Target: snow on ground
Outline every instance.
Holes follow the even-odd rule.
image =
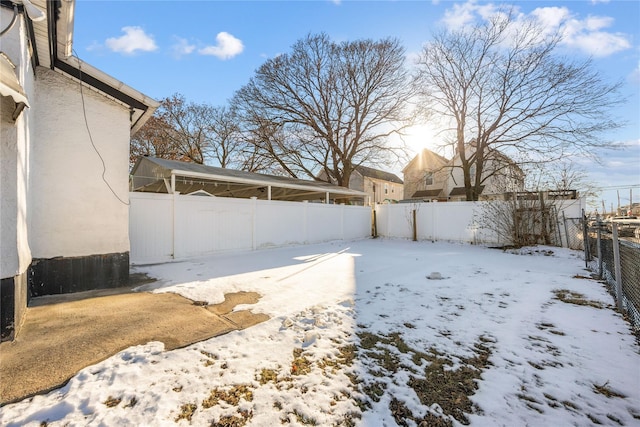
[[[263,295],[257,304],[235,307],[269,314],[269,322],[166,353],[157,341],[128,349],[96,365],[83,369],[64,388],[0,408],[0,424],[10,426],[70,425],[195,426],[357,425],[366,426],[422,425],[533,426],[640,425],[640,349],[625,320],[612,309],[612,299],[602,284],[587,277],[581,252],[542,247],[510,252],[468,245],[376,239],[218,255],[198,259],[136,268],[159,280],[146,288],[159,292],[176,292],[195,300],[222,303],[225,292],[254,291]]]

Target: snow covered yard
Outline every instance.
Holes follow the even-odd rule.
[[[0,408],[0,424],[11,426],[117,425],[148,426],[336,425],[385,426],[403,425],[434,426],[459,425],[497,426],[640,425],[640,349],[625,320],[612,309],[612,299],[602,284],[587,278],[581,253],[557,248],[537,247],[511,252],[466,245],[377,239],[219,255],[201,259],[137,268],[159,280],[151,286],[157,292],[177,292],[195,301],[222,302],[226,292],[253,291],[263,295],[257,304],[235,307],[268,314],[272,319],[259,325],[166,353],[161,342],[133,347],[80,372],[64,388]]]

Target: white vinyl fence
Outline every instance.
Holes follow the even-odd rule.
[[[487,217],[485,206],[490,203],[506,203],[504,202],[482,202],[420,203],[408,203],[376,205],[376,216],[377,234],[382,237],[413,239],[413,213],[415,209],[416,223],[416,240],[448,241],[478,244],[488,244],[503,245],[513,243],[502,240],[491,230],[482,227],[482,223],[492,219]],[[549,203],[554,205],[558,220],[556,227],[558,242],[564,246],[568,236],[571,241],[574,230],[568,228],[561,223],[562,219],[580,218],[584,207],[584,199],[575,200],[556,200]]]
[[[132,192],[130,196],[130,259],[133,264],[152,263],[200,256],[216,252],[257,249],[298,244],[316,243],[333,240],[366,238],[371,235],[371,208],[359,206],[331,205],[324,204],[210,197]]]
[[[132,192],[130,196],[130,259],[133,264],[152,263],[200,256],[216,252],[250,250],[291,245],[317,243],[334,240],[350,240],[371,236],[371,207],[226,198]],[[482,227],[486,204],[499,202],[457,202],[453,203],[411,203],[375,205],[377,236],[413,239],[413,211],[415,211],[417,240],[447,241],[477,244],[504,245],[513,242],[502,241],[492,231]],[[555,243],[566,247],[565,242],[582,238],[581,231],[566,225],[568,220],[580,218],[585,204],[583,200],[558,200],[553,202],[557,218]]]
[[[416,210],[416,234],[417,240],[438,240],[473,243],[498,243],[497,238],[488,231],[481,229],[479,225],[483,202],[456,202],[454,203],[405,203],[376,206],[376,213],[377,235],[385,237],[413,238],[413,211]]]

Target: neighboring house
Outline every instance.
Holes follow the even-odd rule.
[[[505,193],[519,192],[524,190],[524,173],[520,167],[508,157],[499,151],[494,149],[487,149],[484,154],[485,158],[484,160],[482,182],[480,188],[479,200],[486,200],[502,198]],[[464,185],[464,178],[459,154],[456,153],[453,159],[448,163],[446,179],[444,186],[449,201],[466,201],[466,193]],[[467,155],[471,155],[475,146],[473,141],[467,145]],[[474,182],[476,176],[475,165],[471,165],[471,181]]]
[[[436,200],[446,198],[444,191],[444,187],[448,170],[445,169],[449,161],[440,155],[428,149],[424,149],[407,164],[403,170],[404,180],[404,195],[406,199],[423,200]]]
[[[129,272],[128,195],[128,169],[130,136],[146,122],[160,104],[89,65],[71,56],[75,0],[47,1],[37,0],[33,9],[3,1],[0,7],[1,93],[0,126],[0,216],[1,220],[0,265],[0,328],[2,340],[12,339],[16,334],[30,297],[127,285]]]
[[[408,200],[466,201],[466,194],[460,157],[458,154],[449,160],[425,148],[403,169],[405,185],[405,194]],[[483,174],[484,178],[480,187],[481,193],[479,199],[484,200],[500,197],[505,193],[522,191],[524,187],[524,174],[520,167],[505,155],[496,150],[488,150],[485,154]],[[471,179],[475,181],[475,167],[471,168]],[[470,143],[468,148],[473,151],[473,143]]]
[[[363,166],[357,166],[352,173],[349,182],[349,189],[363,192],[367,194],[365,204],[372,205],[376,203],[392,202],[396,202],[403,199],[404,190],[403,189],[403,181],[395,174]],[[319,179],[326,181],[330,181],[324,171],[319,175]]]

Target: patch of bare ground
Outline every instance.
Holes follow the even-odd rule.
[[[573,291],[565,289],[557,289],[553,291],[555,299],[559,300],[563,302],[576,305],[587,306],[600,309],[606,308],[606,305],[598,301],[590,300],[586,298],[586,296],[578,292]]]
[[[411,425],[440,427],[453,425],[453,419],[467,426],[469,421],[465,414],[476,413],[480,411],[469,398],[479,388],[477,383],[483,370],[490,366],[491,349],[487,344],[493,340],[482,336],[473,347],[474,357],[447,356],[432,348],[422,351],[412,348],[403,341],[399,333],[392,333],[388,335],[379,335],[366,332],[359,333],[362,356],[375,363],[369,365],[370,374],[380,377],[380,381],[364,381],[358,384],[359,389],[373,401],[379,401],[387,386],[384,379],[401,370],[411,372],[408,384],[416,393],[421,403],[430,408],[438,408],[438,411],[429,411],[423,416],[413,414],[404,402],[394,397],[389,406],[396,422],[399,426]],[[402,355],[408,356],[413,364],[407,364],[407,358]]]
[[[469,424],[468,414],[483,412],[469,399],[477,390],[482,371],[490,365],[491,345],[496,341],[490,337],[481,336],[466,355],[445,354],[433,348],[418,349],[406,344],[400,332],[381,334],[372,333],[361,329],[356,343],[336,342],[336,351],[329,356],[314,357],[313,353],[301,348],[293,349],[290,365],[263,367],[254,372],[255,383],[250,384],[238,384],[212,388],[200,402],[187,403],[178,408],[175,423],[185,420],[189,423],[197,412],[201,418],[210,408],[217,407],[223,409],[223,413],[210,422],[213,427],[243,427],[252,420],[253,412],[245,406],[254,399],[254,395],[262,386],[273,387],[278,390],[298,389],[301,394],[316,392],[315,387],[303,378],[318,373],[325,376],[345,375],[351,382],[349,386],[334,393],[329,404],[323,411],[331,414],[336,407],[351,407],[333,423],[337,426],[355,426],[363,412],[367,411],[387,393],[392,382],[399,377],[408,378],[407,383],[415,392],[425,410],[421,413],[414,413],[410,404],[397,396],[391,396],[389,408],[397,424],[401,426],[436,427],[452,427],[456,422],[465,425]],[[319,421],[311,414],[284,401],[275,400],[272,407],[280,412],[279,416],[281,424],[318,425]],[[218,366],[221,362],[216,354],[201,351],[206,366]],[[366,369],[368,375],[358,375],[358,369]],[[356,360],[361,363],[355,371],[353,366]],[[181,386],[173,389],[181,392]],[[393,375],[402,372],[406,375]]]
[[[222,405],[226,413],[215,420],[211,421],[210,427],[244,427],[253,417],[253,412],[249,410],[239,409],[248,402],[252,402],[257,389],[268,384],[273,384],[277,390],[288,390],[296,388],[303,394],[309,391],[309,385],[296,379],[311,374],[314,370],[318,370],[324,375],[333,375],[350,367],[353,363],[357,355],[357,349],[354,344],[337,346],[336,355],[326,356],[319,360],[311,358],[302,348],[295,348],[292,353],[292,359],[290,367],[278,365],[272,368],[266,367],[255,371],[254,378],[259,385],[241,384],[213,388],[202,402],[199,410],[197,404],[185,404],[180,407],[175,421],[186,420],[190,422],[196,410],[203,412],[211,408]],[[357,420],[361,418],[361,412],[357,409],[363,409],[354,393],[357,389],[355,376],[347,375],[353,380],[351,389],[342,390],[333,396],[331,406],[337,405],[339,402],[351,400],[353,404],[353,410],[342,415],[335,425],[349,427],[355,426]],[[274,409],[281,411],[280,420],[282,424],[313,425],[318,425],[318,421],[312,416],[297,408],[293,408],[280,401],[276,401],[272,404]],[[210,366],[209,361],[218,361],[218,356],[209,352],[199,351],[206,357],[204,366]],[[182,390],[182,386],[173,389],[177,392]]]
[[[237,410],[238,415],[231,415],[223,416],[217,421],[212,421],[210,427],[241,427],[245,426],[248,421],[252,418],[252,413],[249,411]]]
[[[608,381],[601,385],[594,384],[593,387],[595,393],[601,394],[609,398],[625,398],[626,396],[618,392],[617,392],[608,386]]]

